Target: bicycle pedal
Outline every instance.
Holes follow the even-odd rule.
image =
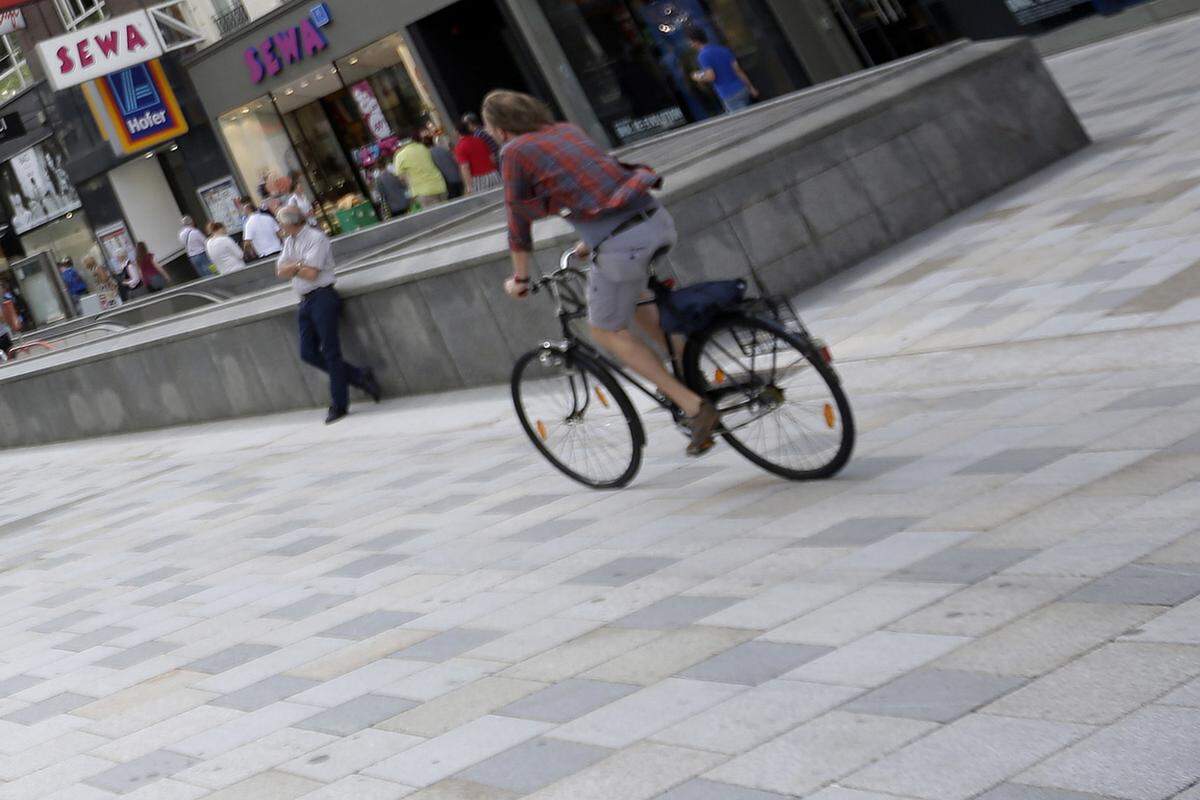
[[[714,447],[716,443],[715,438],[711,438],[699,449],[694,451],[690,448],[685,451],[687,456],[694,458],[698,458],[703,456],[710,452]]]

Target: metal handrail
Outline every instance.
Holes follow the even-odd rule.
[[[122,306],[103,312],[95,317],[98,322],[116,316],[134,309],[142,309],[160,303],[183,297],[193,297],[201,299],[210,304],[219,304],[224,300],[214,294],[193,290],[184,290],[174,292],[166,296],[140,300],[136,305]]]

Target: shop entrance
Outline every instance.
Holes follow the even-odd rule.
[[[486,93],[498,88],[527,92],[548,99],[552,96],[515,26],[494,0],[461,0],[413,24],[409,29],[417,48],[428,67],[443,99],[455,120],[468,112],[478,113]]]
[[[960,35],[943,0],[828,0],[832,10],[867,66],[873,66],[909,56],[948,43]]]
[[[616,143],[629,143],[722,113],[722,105],[710,86],[694,80],[699,56],[687,38],[690,30],[704,31],[710,42],[730,48],[765,100],[806,86],[811,83],[781,33],[779,24],[761,0],[539,0],[595,112]]]
[[[420,79],[407,41],[401,34],[394,34],[295,80],[264,98],[221,116],[220,127],[246,186],[251,187],[256,201],[281,202],[280,179],[285,177],[305,189],[322,224],[333,233],[345,233],[376,221],[378,216],[370,201],[374,174],[388,159],[399,143],[430,124],[441,127],[433,95]]]

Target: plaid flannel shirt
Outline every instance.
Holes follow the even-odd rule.
[[[631,169],[593,143],[579,127],[568,123],[559,123],[515,139],[502,150],[502,169],[508,214],[508,232],[510,248],[515,251],[532,251],[532,222],[552,214],[588,220],[629,205],[650,192],[660,181],[656,174],[645,168]]]

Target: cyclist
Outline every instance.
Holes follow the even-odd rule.
[[[514,272],[505,284],[506,292],[517,299],[528,295],[533,221],[558,213],[571,223],[582,240],[576,247],[576,256],[593,259],[588,279],[588,314],[593,340],[627,366],[651,382],[686,414],[691,436],[687,454],[700,455],[713,446],[713,432],[720,422],[717,410],[668,371],[659,356],[629,328],[634,321],[656,342],[666,341],[654,304],[638,304],[646,294],[651,259],[675,244],[677,236],[673,219],[650,192],[662,182],[649,168],[626,166],[592,142],[580,128],[568,123],[556,123],[546,105],[530,95],[509,91],[493,91],[485,98],[482,111],[487,130],[502,146],[501,165],[507,207],[509,240]]]

